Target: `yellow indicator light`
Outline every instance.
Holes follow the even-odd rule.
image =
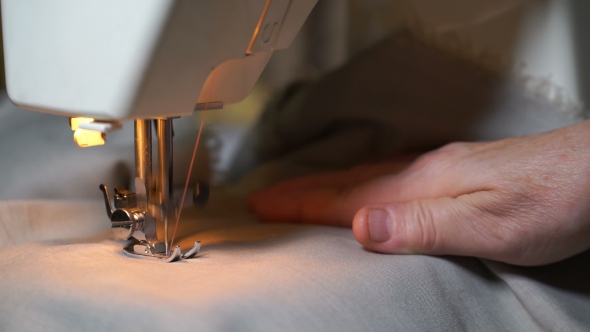
[[[79,124],[82,123],[90,123],[94,122],[94,119],[92,118],[76,117],[72,117],[74,118],[70,118],[70,125],[72,130],[75,131],[79,129]]]
[[[83,148],[88,147],[104,145],[105,143],[105,139],[104,134],[98,131],[89,130],[81,129],[77,129],[74,133],[74,141],[78,146]]]

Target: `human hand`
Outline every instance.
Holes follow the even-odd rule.
[[[519,265],[540,265],[559,261],[590,248],[590,120],[571,126],[541,134],[483,143],[454,143],[421,156],[412,163],[406,160],[394,160],[380,164],[357,167],[347,171],[305,177],[288,181],[252,194],[249,200],[250,209],[262,220],[269,222],[295,222],[347,226],[352,225],[354,236],[366,248],[382,253],[474,256]]]

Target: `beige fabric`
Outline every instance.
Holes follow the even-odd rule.
[[[198,239],[203,241],[204,248],[199,257],[191,261],[169,264],[127,257],[122,251],[122,243],[106,238],[25,243],[0,250],[0,325],[1,331],[160,331],[164,330],[239,331],[535,331],[543,330],[580,331],[590,327],[588,285],[564,282],[588,280],[590,256],[586,255],[549,268],[521,269],[469,258],[383,255],[365,251],[355,242],[349,229],[314,226],[259,224],[245,209],[243,199],[219,188],[206,210],[187,208],[181,234],[195,234],[183,238],[183,245]],[[66,229],[82,220],[93,220],[70,215],[55,220],[45,219],[54,227]],[[38,204],[31,207],[42,214],[51,210],[51,206]],[[26,229],[26,219],[16,220],[21,225]],[[545,278],[547,271],[552,271],[553,278]]]
[[[0,248],[7,247],[26,242],[73,238],[92,237],[109,231],[109,224],[105,222],[105,206],[98,201],[32,200],[28,201],[0,201]]]

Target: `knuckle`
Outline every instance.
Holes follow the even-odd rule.
[[[442,242],[440,238],[435,225],[434,216],[431,210],[425,204],[420,201],[414,201],[409,206],[409,211],[405,212],[409,215],[407,226],[408,227],[406,237],[408,240],[408,247],[413,251],[429,253],[436,253],[441,251],[442,247]]]
[[[460,142],[459,142],[454,142],[446,145],[437,150],[441,153],[443,153],[448,156],[458,156],[467,154],[476,150],[485,143]]]
[[[418,158],[413,164],[411,168],[415,170],[421,170],[430,169],[436,167],[439,163],[440,157],[440,153],[437,151],[433,151],[428,153],[427,153]]]
[[[443,151],[449,153],[459,153],[467,151],[471,150],[470,149],[470,143],[462,142],[454,142],[447,144],[440,148],[439,151]]]

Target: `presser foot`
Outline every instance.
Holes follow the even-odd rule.
[[[159,244],[152,244],[146,241],[142,241],[133,243],[123,249],[127,254],[143,256],[157,259],[163,262],[168,263],[194,258],[198,253],[201,247],[201,242],[199,241],[195,242],[193,246],[188,250],[183,253],[181,250],[180,246],[177,246],[171,250],[169,257],[165,253],[165,251],[161,251]]]

